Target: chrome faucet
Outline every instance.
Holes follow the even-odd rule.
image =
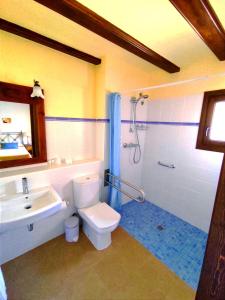
[[[28,178],[24,177],[23,176],[22,181],[23,194],[28,194],[29,192],[27,179]]]

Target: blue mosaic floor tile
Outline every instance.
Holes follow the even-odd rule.
[[[164,263],[192,288],[197,289],[200,273],[204,255],[207,239],[207,234],[199,229],[171,214],[146,200],[143,204],[132,201],[122,206],[122,216],[120,226],[126,230],[129,234],[137,240],[153,254]]]

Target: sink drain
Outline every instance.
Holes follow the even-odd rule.
[[[32,208],[32,205],[27,205],[23,208],[28,209]]]

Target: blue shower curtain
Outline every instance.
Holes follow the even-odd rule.
[[[111,93],[109,96],[109,167],[112,174],[116,176],[120,176],[120,154],[121,132],[121,96],[117,93]],[[121,211],[121,193],[114,188],[110,186],[109,191],[109,203],[111,207],[118,211]],[[115,181],[115,185],[120,189],[120,183],[117,181]],[[111,182],[113,178],[109,178]]]

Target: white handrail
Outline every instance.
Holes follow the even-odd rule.
[[[113,178],[113,182],[112,182],[105,180],[105,182],[109,184],[114,188],[116,189],[125,195],[129,198],[141,203],[143,203],[145,200],[145,194],[143,190],[136,186],[122,179],[118,176],[116,176],[110,173],[107,173],[105,174]],[[117,187],[115,184],[115,180],[117,180],[139,192],[141,194],[141,198],[140,199],[138,198],[133,197],[133,196]]]

